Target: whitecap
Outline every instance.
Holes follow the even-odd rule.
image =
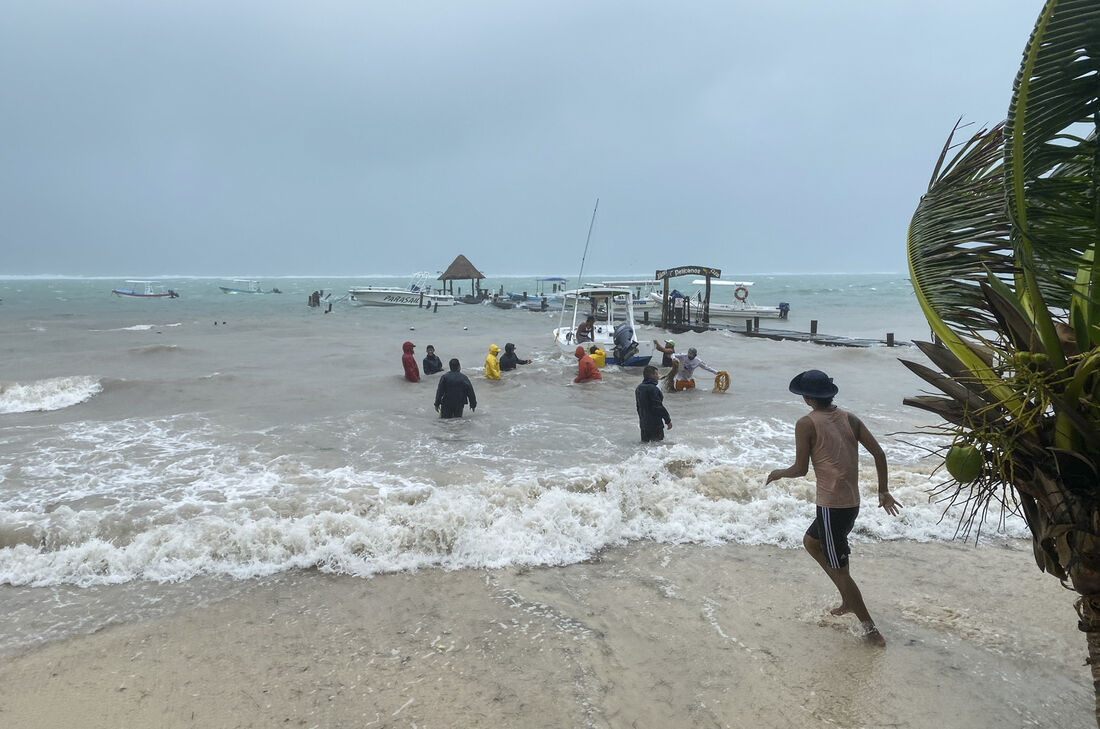
[[[102,391],[102,385],[97,378],[89,376],[72,376],[46,379],[27,384],[15,383],[0,383],[0,414],[58,410],[87,401]]]

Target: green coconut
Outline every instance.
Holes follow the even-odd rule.
[[[982,471],[984,459],[980,450],[972,445],[952,445],[946,456],[945,463],[947,470],[954,479],[961,483],[969,483],[978,477]]]

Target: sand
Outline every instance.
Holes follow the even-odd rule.
[[[1070,593],[1035,568],[1026,543],[976,548],[967,544],[856,543],[852,570],[889,645],[881,650],[855,634],[855,618],[828,615],[837,599],[825,577],[805,553],[769,547],[638,544],[607,550],[589,562],[562,567],[397,574],[365,579],[305,572],[254,581],[232,598],[144,622],[116,625],[9,656],[0,668],[0,727],[84,727],[635,727],[1092,727],[1092,691]]]

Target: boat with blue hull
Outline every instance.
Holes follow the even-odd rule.
[[[555,341],[561,353],[572,356],[578,345],[588,348],[600,347],[607,355],[608,361],[627,367],[641,367],[649,364],[655,349],[652,340],[638,341],[634,329],[633,293],[629,288],[601,287],[581,288],[564,292],[566,305],[562,312],[559,327],[553,330]],[[591,315],[595,317],[592,339],[577,340],[577,326]]]

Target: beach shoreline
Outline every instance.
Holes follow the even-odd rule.
[[[746,727],[1086,727],[1092,725],[1092,690],[1070,592],[1036,569],[1026,541],[978,547],[960,543],[877,542],[855,544],[852,570],[889,645],[879,650],[855,634],[855,619],[827,615],[837,598],[821,570],[802,551],[740,544],[670,545],[644,541],[602,551],[592,560],[567,566],[398,573],[363,579],[308,570],[252,580],[234,596],[162,617],[107,627],[25,650],[0,665],[0,718],[5,725],[24,727],[384,727],[662,727],[685,726]]]

